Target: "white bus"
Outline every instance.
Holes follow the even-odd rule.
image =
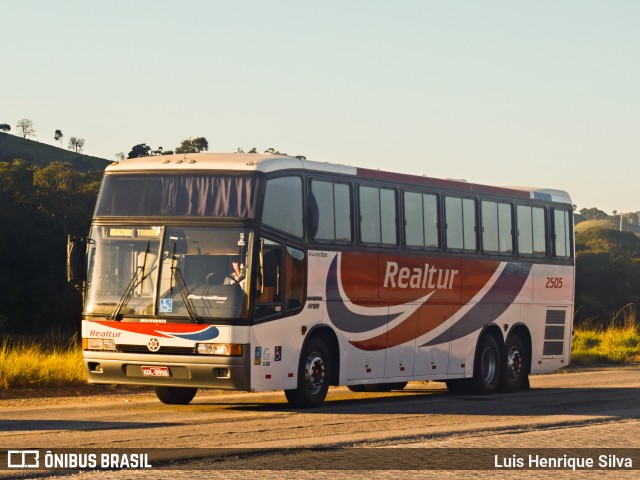
[[[398,389],[415,380],[444,380],[451,392],[484,394],[528,388],[528,374],[550,372],[569,364],[574,294],[573,202],[565,192],[548,189],[503,188],[335,165],[280,155],[203,153],[130,159],[113,164],[106,169],[87,244],[82,335],[84,363],[90,383],[152,385],[162,403],[189,404],[199,387],[250,391],[283,390],[293,406],[310,407],[321,405],[330,385],[346,385],[359,392]],[[71,257],[78,246],[70,242]]]

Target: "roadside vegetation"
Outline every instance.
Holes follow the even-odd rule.
[[[608,326],[584,324],[574,330],[571,361],[572,365],[619,364],[640,362],[640,328],[633,303],[629,304],[614,315]]]
[[[84,384],[86,377],[83,369],[81,348],[73,341],[63,346],[47,346],[50,342],[25,341],[11,342],[4,340],[0,346],[0,389],[19,388],[52,387],[66,387]]]

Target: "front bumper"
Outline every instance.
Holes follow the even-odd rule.
[[[162,386],[210,388],[230,390],[250,390],[250,367],[249,350],[248,345],[243,348],[243,355],[235,357],[212,356],[145,354],[84,350],[83,355],[83,361],[88,377],[88,383],[99,384],[116,384]],[[161,367],[167,367],[171,376],[144,376],[142,366]]]

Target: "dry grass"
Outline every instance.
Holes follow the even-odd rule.
[[[596,327],[584,326],[575,329],[573,338],[571,363],[575,365],[589,365],[605,363],[612,364],[618,364],[636,362],[640,361],[640,330],[634,306],[630,303],[613,316],[608,326],[604,327]]]
[[[0,389],[32,387],[56,387],[80,385],[85,383],[86,376],[83,369],[81,348],[72,341],[67,346],[57,347],[46,347],[36,342],[22,341],[15,343],[11,343],[5,340],[0,346]]]
[[[3,341],[0,345],[0,390],[12,388],[65,387],[85,384],[86,378],[82,362],[82,350],[73,339],[64,345],[51,347],[35,341],[21,341],[15,342]],[[628,305],[614,315],[607,327],[582,326],[575,329],[572,345],[571,363],[575,365],[620,364],[640,361],[640,326],[633,305]],[[60,341],[47,343],[60,344]]]

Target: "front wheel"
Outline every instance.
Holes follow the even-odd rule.
[[[500,378],[500,368],[501,358],[499,346],[494,336],[490,334],[485,334],[479,339],[474,362],[474,375],[471,381],[471,393],[484,395],[494,393],[497,389]]]
[[[186,405],[194,398],[197,392],[197,388],[175,387],[167,387],[157,386],[154,387],[156,395],[160,401],[166,404],[177,405]]]
[[[327,394],[331,375],[331,367],[328,350],[325,344],[318,336],[310,340],[305,346],[301,355],[298,371],[298,384],[297,389],[285,390],[285,395],[290,405],[301,408],[309,408],[321,406]]]

